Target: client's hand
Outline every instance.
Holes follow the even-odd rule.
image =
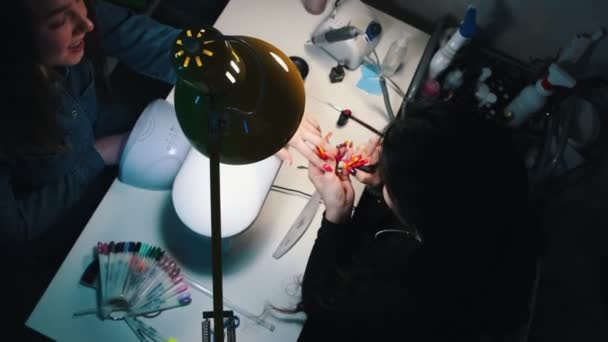
[[[357,170],[356,175],[357,180],[364,184],[371,186],[377,186],[381,184],[380,176],[376,166],[378,165],[381,151],[381,147],[380,138],[375,136],[370,138],[367,144],[357,147],[358,153],[362,154],[364,158],[368,160],[368,166],[373,166],[373,171],[367,172],[361,170]]]
[[[329,145],[326,139],[322,137],[322,134],[320,126],[318,122],[312,118],[310,118],[305,115],[297,131],[287,145],[294,148],[305,158],[319,168],[323,168],[327,162],[321,158],[316,154],[316,147],[319,146],[326,151],[329,151]],[[287,148],[282,148],[276,155],[282,160],[290,163],[293,161],[292,157]]]
[[[348,221],[351,215],[354,201],[354,191],[349,176],[342,180],[333,172],[327,172],[317,167],[313,164],[309,162],[308,174],[310,179],[320,194],[326,208],[325,218],[332,223],[342,223]]]
[[[100,154],[106,165],[115,165],[119,162],[123,147],[129,137],[130,131],[123,133],[104,137],[97,140],[94,145],[98,153]]]

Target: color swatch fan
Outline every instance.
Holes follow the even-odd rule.
[[[97,288],[99,306],[98,313],[102,319],[122,319],[126,317],[132,317],[157,314],[161,311],[181,307],[191,303],[191,297],[186,283],[180,274],[180,270],[175,261],[165,254],[161,248],[138,242],[116,242],[105,243],[99,242],[97,248],[97,254],[99,269],[99,282]]]

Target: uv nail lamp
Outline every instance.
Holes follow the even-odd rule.
[[[152,190],[170,190],[174,180],[191,146],[179,125],[173,104],[159,98],[148,105],[138,119],[124,147],[119,164],[119,181],[137,187]]]
[[[248,228],[257,217],[268,194],[281,165],[281,160],[274,155],[261,161],[251,164],[240,165],[220,164],[220,194],[222,233],[222,238],[234,236]],[[199,189],[209,189],[209,159],[194,149],[191,149],[174,182],[172,195],[175,209],[180,219],[192,230],[204,236],[211,237],[211,206],[209,193]]]
[[[172,190],[172,197],[175,210],[181,221],[192,230],[204,236],[211,236],[211,215],[209,191],[209,159],[192,147],[179,126],[173,103],[158,99],[149,104],[138,120],[123,150],[119,167],[119,181],[135,187],[151,190]],[[251,225],[258,215],[281,165],[281,160],[274,155],[255,163],[240,165],[220,164],[221,182],[221,206],[222,238],[231,237],[243,231]]]

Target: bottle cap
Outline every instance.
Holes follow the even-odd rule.
[[[571,76],[563,69],[554,63],[549,66],[549,73],[546,79],[552,86],[559,86],[569,88],[573,88],[576,84],[576,80]]]
[[[554,89],[547,79],[548,78],[545,78],[538,80],[535,85],[537,92],[544,96],[548,96],[553,94]]]
[[[496,103],[497,101],[497,97],[494,93],[490,93],[486,96],[485,100],[485,104],[488,105],[490,105]]]
[[[382,28],[381,24],[375,21],[371,21],[373,22],[370,22],[367,28],[365,33],[366,33],[369,40],[370,41],[374,40],[377,37],[382,33]]]
[[[483,67],[480,75],[478,81],[482,83],[484,82],[492,76],[492,69],[491,69],[487,67]]]
[[[444,82],[444,86],[443,84],[444,89],[454,89],[460,87],[463,83],[463,72],[459,69],[455,69],[446,75]]]
[[[475,34],[476,28],[476,8],[473,6],[469,6],[465,15],[465,17],[460,27],[459,31],[462,36],[466,38],[471,38]]]

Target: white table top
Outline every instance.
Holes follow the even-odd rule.
[[[174,211],[170,191],[150,191],[127,186],[116,179],[27,321],[27,326],[58,341],[138,341],[125,323],[99,320],[96,316],[71,317],[74,312],[95,307],[95,292],[78,284],[80,276],[93,257],[93,249],[99,241],[139,241],[159,246],[176,259],[186,274],[211,289],[210,240],[194,233],[181,222]],[[303,44],[325,15],[314,16],[307,13],[299,0],[231,0],[214,26],[226,34],[254,36],[274,44],[290,56],[300,56],[309,63],[310,72],[305,82],[307,96],[306,113],[316,118],[324,131],[334,131],[333,144],[349,139],[359,143],[365,143],[372,134],[352,121],[343,128],[336,128],[337,112],[321,101],[329,101],[340,107],[351,109],[354,114],[380,129],[386,125],[387,120],[381,95],[371,95],[356,87],[362,71],[347,71],[343,83],[330,84],[328,74],[335,61],[318,48]],[[265,301],[282,308],[293,308],[299,299],[298,281],[302,275],[319,226],[323,209],[322,205],[309,229],[295,246],[278,261],[273,258],[272,253],[306,202],[305,198],[271,191],[253,225],[243,233],[233,238],[223,260],[224,279],[223,284],[224,296],[240,307],[261,314]],[[193,302],[186,307],[166,311],[156,318],[144,320],[166,336],[188,341],[201,341],[201,311],[212,311],[212,299],[191,288]],[[383,13],[373,10],[383,27],[383,37],[377,49],[381,58],[392,42],[404,33],[410,35],[406,65],[392,78],[406,91],[430,36]],[[271,313],[265,318],[277,327],[271,332],[241,317],[241,325],[237,330],[237,339],[243,341],[295,341],[301,329],[302,316],[293,316],[287,321],[278,319],[278,314]],[[312,193],[314,189],[305,171],[295,167],[307,163],[294,151],[294,166],[283,164],[273,184]],[[390,90],[393,108],[396,112],[402,102],[399,96]],[[358,201],[363,187],[355,182]]]

